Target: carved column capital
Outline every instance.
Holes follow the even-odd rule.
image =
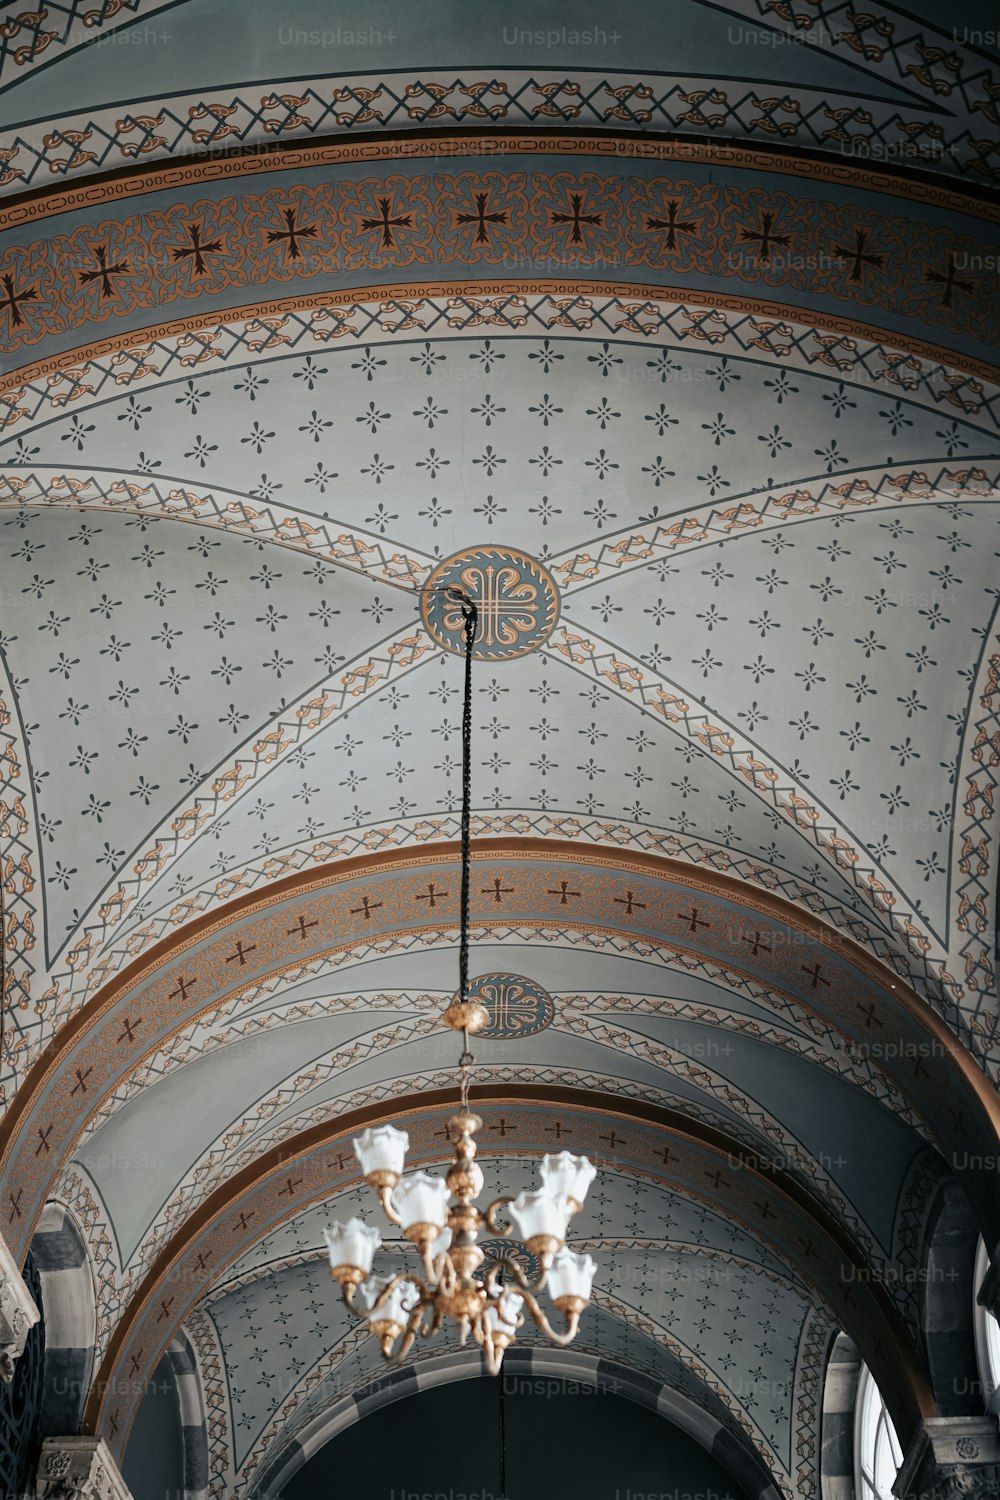
[[[13,1379],[16,1361],[23,1352],[29,1332],[39,1320],[40,1314],[16,1263],[4,1240],[0,1236],[0,1379],[8,1383]]]
[[[901,1500],[994,1500],[1000,1492],[1000,1435],[995,1421],[988,1417],[926,1418],[917,1431],[901,1466],[892,1491]]]
[[[103,1438],[76,1435],[46,1438],[43,1442],[38,1465],[35,1494],[38,1500],[134,1500]]]

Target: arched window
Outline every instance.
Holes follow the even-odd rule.
[[[1000,1324],[994,1315],[978,1303],[978,1292],[989,1269],[989,1257],[984,1241],[980,1238],[976,1260],[973,1291],[974,1305],[974,1322],[979,1370],[984,1390],[984,1403],[989,1411],[1000,1412]]]
[[[877,1386],[868,1369],[863,1367],[859,1381],[855,1420],[855,1491],[857,1500],[893,1500],[892,1487],[902,1460],[902,1452],[893,1426]]]

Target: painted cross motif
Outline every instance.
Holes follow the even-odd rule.
[[[515,892],[514,888],[502,886],[502,877],[495,877],[492,882],[491,886],[481,889],[480,893],[491,896],[497,905],[503,904],[503,895]]]
[[[429,909],[434,909],[440,899],[449,897],[450,892],[438,890],[434,881],[428,883],[426,894],[419,894],[414,898],[418,901],[427,901]]]
[[[792,236],[774,233],[774,223],[776,216],[772,210],[762,212],[759,229],[752,229],[748,227],[741,227],[739,239],[757,244],[757,260],[770,261],[775,246],[788,247]]]
[[[697,236],[698,226],[694,221],[684,221],[678,218],[681,205],[681,199],[671,199],[666,201],[666,218],[658,218],[647,216],[647,229],[662,231],[662,247],[672,251],[678,248],[678,234]]]
[[[390,200],[386,197],[378,198],[379,217],[362,217],[361,224],[362,230],[379,230],[383,248],[396,248],[392,232],[394,227],[412,227],[412,214],[390,215]]]
[[[479,613],[479,625],[473,652],[478,659],[493,661],[517,657],[544,643],[555,624],[558,605],[556,587],[547,570],[527,555],[514,549],[483,547],[458,554],[437,566],[429,578],[420,602],[425,624],[436,643],[456,653],[464,652],[464,622],[460,608],[444,591],[457,587],[475,602]]]
[[[585,214],[583,211],[584,195],[579,193],[572,193],[569,198],[571,212],[551,211],[550,216],[553,225],[567,224],[572,226],[569,236],[569,243],[577,245],[585,243],[582,228],[584,224],[600,227],[604,216],[600,213]]]
[[[869,239],[867,231],[857,230],[855,234],[855,242],[853,247],[835,244],[834,253],[851,262],[847,277],[848,282],[862,282],[866,268],[881,270],[885,260],[885,254],[872,252],[867,248]]]
[[[646,904],[637,900],[635,894],[631,889],[627,889],[624,897],[619,897],[613,898],[615,904],[619,904],[625,907],[624,915],[629,916],[633,915],[634,911],[638,909],[646,910]]]
[[[554,1006],[550,996],[532,981],[522,976],[496,973],[480,976],[470,985],[469,994],[485,1006],[489,1014],[489,1023],[478,1035],[494,1039],[512,1039],[536,1033],[550,1024],[554,1014]]]
[[[477,224],[473,242],[477,244],[489,243],[490,237],[489,224],[507,225],[507,214],[505,210],[487,211],[488,193],[474,193],[473,200],[476,206],[476,213],[461,212],[456,215],[456,221],[459,225],[468,224]]]
[[[78,273],[78,285],[83,286],[96,282],[100,283],[99,295],[101,300],[112,295],[115,289],[112,277],[132,274],[130,261],[126,258],[121,259],[112,264],[108,264],[108,245],[106,243],[95,248],[93,255],[96,265],[93,269]]]
[[[954,256],[948,256],[947,268],[943,273],[928,267],[923,283],[940,287],[943,293],[940,304],[945,309],[952,309],[956,290],[972,293],[974,289],[974,283],[957,275],[958,268]]]
[[[268,242],[274,244],[286,241],[286,259],[300,259],[303,253],[299,241],[308,238],[316,238],[319,232],[319,225],[315,222],[300,226],[297,221],[297,209],[289,207],[281,213],[286,226],[284,230],[268,230],[266,237]]]
[[[741,936],[741,941],[750,946],[752,957],[758,957],[760,952],[771,953],[773,948],[764,942],[763,935],[760,931],[755,931],[752,937],[746,936]]]
[[[561,880],[558,888],[551,888],[547,890],[547,894],[556,895],[559,897],[559,903],[562,907],[568,905],[570,898],[577,898],[581,895],[580,891],[570,889],[570,884],[569,880]]]
[[[236,942],[234,953],[226,958],[226,964],[236,962],[240,968],[244,967],[247,963],[248,955],[257,949],[257,944],[245,945],[242,939]]]
[[[360,898],[361,905],[357,908],[351,909],[351,915],[363,914],[363,918],[366,922],[371,920],[373,911],[383,906],[385,902],[379,901],[373,901],[370,895],[362,895]]]
[[[15,289],[13,276],[7,272],[0,279],[6,295],[0,298],[0,311],[9,310],[13,328],[22,325],[25,320],[21,312],[21,303],[36,301],[38,297],[37,284],[20,291]]]
[[[291,929],[286,930],[286,935],[298,935],[302,941],[306,941],[308,929],[318,925],[318,919],[307,922],[303,913],[297,919],[297,924]]]
[[[79,1092],[85,1094],[89,1093],[89,1089],[87,1080],[93,1071],[93,1064],[84,1071],[78,1068],[75,1070],[74,1075],[77,1081],[70,1090],[70,1097],[75,1096]]]
[[[171,251],[174,261],[179,262],[190,258],[195,274],[200,275],[207,274],[211,269],[205,259],[206,254],[220,253],[222,248],[221,237],[206,242],[202,238],[203,227],[201,222],[186,226],[190,241],[189,245],[175,248]]]
[[[521,637],[536,629],[539,606],[538,589],[533,583],[525,581],[516,566],[498,566],[491,562],[483,566],[474,566],[463,569],[460,582],[479,607],[479,636],[487,646],[515,645]],[[456,611],[446,618],[446,624],[456,628],[461,624],[460,612]]]

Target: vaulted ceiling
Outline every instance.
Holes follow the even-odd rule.
[[[96,1382],[86,1418],[122,1454],[142,1385],[115,1396],[115,1378],[150,1372],[181,1328],[196,1351],[209,1414],[211,1495],[264,1495],[304,1432],[334,1431],[343,1401],[378,1377],[374,1355],[336,1308],[319,1255],[322,1223],[363,1203],[347,1140],[362,1120],[405,1120],[418,1162],[442,1161],[456,1050],[437,1018],[456,985],[461,630],[434,587],[463,581],[484,611],[475,664],[473,970],[494,1018],[476,1053],[489,1187],[521,1180],[553,1139],[590,1152],[604,1174],[578,1225],[602,1267],[579,1347],[667,1387],[729,1431],[786,1495],[815,1493],[822,1358],[840,1326],[857,1338],[904,1433],[934,1409],[911,1276],[924,1216],[945,1163],[997,1151],[995,792],[1000,781],[1000,385],[996,382],[999,61],[976,43],[989,8],[946,36],[930,3],[860,15],[843,5],[639,3],[614,22],[597,4],[330,8],[189,0],[86,8],[72,1],[11,19],[0,42],[0,579],[0,845],[7,957],[3,1233],[22,1255],[47,1200],[74,1212],[97,1270]],[[996,1175],[964,1173],[990,1244],[1000,1240]]]

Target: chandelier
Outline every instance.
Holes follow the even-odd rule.
[[[419,1170],[403,1176],[408,1134],[390,1125],[365,1130],[352,1144],[365,1178],[389,1220],[422,1255],[422,1276],[406,1271],[383,1276],[372,1273],[374,1255],[383,1243],[380,1232],[356,1217],[325,1229],[332,1274],[352,1315],[367,1323],[387,1359],[400,1363],[418,1337],[433,1337],[448,1319],[457,1325],[462,1346],[470,1335],[483,1351],[489,1373],[499,1374],[504,1352],[525,1322],[525,1309],[550,1342],[564,1347],[575,1338],[597,1267],[590,1255],[573,1253],[565,1244],[569,1221],[579,1211],[596,1173],[588,1159],[565,1151],[542,1157],[540,1190],[495,1199],[484,1211],[475,1204],[485,1185],[474,1142],[483,1120],[469,1108],[469,1084],[473,1062],[468,1040],[490,1020],[485,1006],[468,996],[468,949],[470,858],[471,673],[479,613],[473,600],[458,588],[443,591],[458,609],[464,637],[465,675],[462,726],[463,771],[459,967],[459,989],[441,1019],[462,1035],[459,1109],[448,1121],[448,1138],[454,1142],[453,1158],[445,1179]],[[530,1277],[512,1255],[488,1256],[478,1241],[484,1227],[498,1240],[521,1241],[538,1269]],[[554,1330],[537,1299],[545,1291],[565,1322],[565,1330]]]

